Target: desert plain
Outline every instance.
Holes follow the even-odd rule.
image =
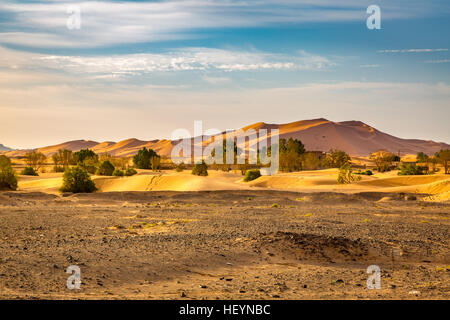
[[[19,191],[0,192],[0,298],[7,299],[450,299],[449,200],[450,178],[442,173],[422,176],[397,176],[396,171],[363,177],[361,181],[348,185],[337,185],[337,168],[264,176],[245,184],[240,173],[209,170],[209,177],[193,176],[188,172],[138,170],[138,175],[130,177],[92,177],[99,190],[91,194],[60,193],[58,189],[62,182],[62,173],[44,173],[37,177],[19,176]],[[72,264],[81,269],[81,289],[68,290],[66,270]],[[372,265],[379,266],[381,274],[379,289],[367,289],[367,268]]]

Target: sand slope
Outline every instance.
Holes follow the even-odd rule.
[[[242,181],[242,176],[238,173],[209,170],[209,177],[203,177],[195,176],[186,171],[180,173],[173,171],[153,172],[146,170],[139,170],[139,174],[131,177],[113,177],[93,176],[96,185],[100,192],[145,191],[201,191],[224,190],[245,190],[266,189],[311,192],[342,192],[346,193],[361,192],[388,192],[424,194],[432,196],[429,200],[445,201],[449,199],[450,191],[450,179],[448,175],[439,174],[424,176],[397,176],[396,171],[370,176],[363,176],[361,181],[347,185],[337,185],[337,179],[338,169],[330,169],[326,170],[307,171],[292,173],[280,173],[274,176],[263,176],[253,181],[246,183]],[[50,173],[35,177],[19,176],[19,190],[28,191],[40,191],[57,194],[62,182],[62,174]]]

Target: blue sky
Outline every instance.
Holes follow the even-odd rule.
[[[177,128],[192,128],[193,120],[203,120],[206,128],[235,128],[259,121],[278,123],[321,117],[336,121],[361,120],[379,129],[401,137],[429,139],[450,143],[448,124],[450,113],[450,18],[450,3],[446,1],[283,0],[275,1],[192,0],[186,1],[6,1],[0,3],[0,112],[3,121],[0,130],[0,143],[16,148],[35,147],[74,139],[119,140],[134,137],[143,139],[166,138]],[[370,30],[366,27],[367,7],[373,3],[381,8],[381,30]],[[75,6],[81,13],[81,29],[67,29],[68,9]]]

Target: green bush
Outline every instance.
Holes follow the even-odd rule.
[[[140,169],[152,169],[152,158],[154,158],[159,157],[155,151],[151,149],[147,149],[145,147],[138,151],[138,153],[133,158],[133,162],[135,166],[136,167]],[[153,169],[158,169],[155,167],[153,167]]]
[[[34,176],[38,176],[38,173],[31,167],[25,167],[21,172],[20,174],[23,175]]]
[[[115,169],[112,175],[114,176],[118,176],[120,177],[124,176],[124,172],[122,170],[116,169]]]
[[[203,160],[201,163],[197,163],[195,164],[193,169],[192,172],[193,175],[202,176],[208,176],[207,167],[206,163]]]
[[[185,168],[184,164],[182,163],[179,164],[175,166],[175,171],[178,172],[182,172]]]
[[[371,170],[367,170],[365,171],[361,171],[355,172],[355,174],[364,175],[370,176],[374,174],[373,173]]]
[[[134,168],[128,168],[125,173],[125,176],[132,176],[138,173],[137,172]]]
[[[9,158],[3,155],[0,155],[0,190],[16,190],[17,188],[17,178],[11,164],[11,162]]]
[[[108,160],[102,162],[95,173],[96,175],[107,176],[112,176],[115,169],[115,168],[112,163]]]
[[[344,165],[340,167],[338,176],[337,180],[338,184],[349,184],[356,181],[360,181],[361,180],[361,176],[354,176],[352,168],[350,164],[344,164]]]
[[[399,169],[398,175],[423,175],[423,168],[414,164],[402,164]]]
[[[90,193],[96,191],[97,189],[88,172],[83,168],[77,166],[75,167],[66,169],[66,170],[63,176],[63,184],[60,190],[61,192],[84,193]]]
[[[245,175],[243,180],[244,182],[248,182],[256,179],[260,177],[261,175],[260,170],[258,169],[251,169],[253,170],[248,170]]]

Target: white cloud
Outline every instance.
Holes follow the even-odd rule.
[[[326,57],[310,54],[301,50],[297,55],[287,56],[276,54],[258,52],[236,51],[206,48],[184,48],[161,54],[132,54],[124,55],[84,57],[80,56],[52,56],[38,55],[33,58],[35,65],[51,69],[63,70],[71,73],[82,74],[112,74],[116,76],[138,75],[155,72],[173,71],[216,70],[229,72],[234,71],[275,70],[319,70],[336,65]]]
[[[347,0],[338,2],[331,0],[306,0],[288,1],[270,0],[266,1],[258,0],[238,1],[204,0],[141,2],[95,1],[37,1],[33,3],[20,3],[10,0],[0,3],[0,12],[9,18],[0,23],[0,43],[42,48],[76,48],[81,47],[85,48],[190,38],[198,36],[196,30],[243,27],[254,27],[315,22],[365,21],[366,16],[365,10],[372,1]],[[435,9],[428,4],[417,1],[409,1],[407,6],[396,5],[386,0],[379,0],[383,8],[383,19],[415,17],[419,15],[423,17]],[[70,5],[78,5],[81,10],[81,30],[68,30],[65,25],[69,16],[66,11]]]
[[[431,64],[440,63],[449,63],[450,61],[450,59],[443,59],[439,60],[428,60],[424,62],[427,63],[433,63]]]
[[[364,65],[360,65],[361,68],[377,68],[381,66],[378,64],[366,64]]]
[[[420,53],[439,52],[445,52],[449,50],[446,48],[438,48],[436,49],[403,49],[379,50],[378,53]]]

